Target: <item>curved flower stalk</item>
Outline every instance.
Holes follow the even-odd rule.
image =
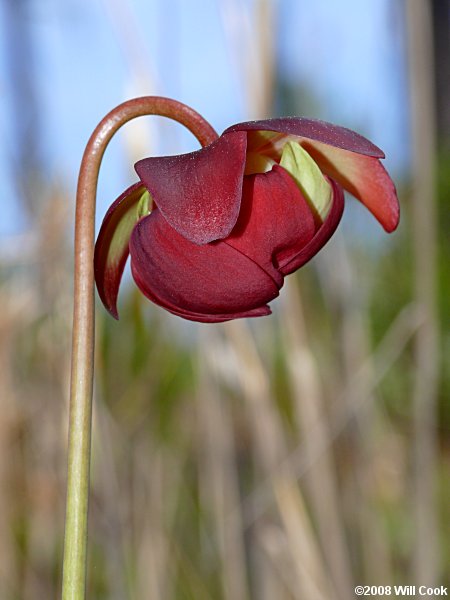
[[[107,310],[116,318],[118,289],[127,257],[131,254],[131,270],[138,287],[151,300],[174,314],[194,321],[219,322],[241,317],[254,317],[270,314],[268,303],[278,295],[286,276],[299,268],[313,257],[331,237],[340,221],[344,206],[344,188],[364,204],[389,233],[398,225],[399,208],[394,184],[379,160],[385,155],[372,143],[355,132],[322,121],[293,117],[243,123],[232,126],[205,148],[188,154],[144,159],[134,165],[140,181],[131,186],[112,204],[105,217],[97,240],[95,252],[95,276],[99,294]]]
[[[85,150],[80,169],[77,189],[75,239],[74,298],[69,426],[68,472],[64,550],[62,594],[63,600],[83,600],[85,596],[87,539],[87,520],[89,485],[94,343],[94,264],[95,206],[98,175],[103,155],[108,144],[119,128],[130,120],[143,115],[158,115],[168,117],[186,126],[205,147],[218,137],[210,124],[191,108],[176,101],[165,98],[149,96],[128,101],[116,107],[101,121],[91,136]]]

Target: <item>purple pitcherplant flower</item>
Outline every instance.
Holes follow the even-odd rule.
[[[314,256],[331,237],[341,218],[344,205],[343,187],[362,202],[389,233],[396,229],[399,218],[399,207],[394,184],[380,161],[385,154],[372,143],[353,131],[321,121],[292,117],[241,123],[230,127],[215,141],[203,149],[184,155],[149,158],[139,161],[135,166],[140,181],[129,188],[112,204],[103,221],[95,248],[95,277],[101,299],[110,313],[117,318],[117,295],[125,263],[130,253],[132,274],[139,288],[151,300],[174,314],[194,321],[219,322],[241,317],[253,317],[271,314],[267,303],[277,297],[285,276],[297,270]]]

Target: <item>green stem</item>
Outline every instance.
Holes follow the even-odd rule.
[[[103,154],[112,137],[123,124],[139,116],[156,115],[168,117],[186,126],[205,147],[217,138],[217,133],[199,114],[185,105],[170,99],[150,96],[135,99],[125,102],[114,109],[101,121],[93,133],[86,147],[81,164],[78,183],[76,205],[74,299],[69,429],[68,470],[64,549],[62,600],[81,600],[85,599],[86,577],[87,528],[91,442],[91,425],[94,357],[94,271],[93,267],[95,224],[95,207],[98,176]]]

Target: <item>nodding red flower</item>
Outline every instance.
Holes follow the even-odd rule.
[[[103,221],[95,247],[95,276],[99,294],[107,310],[117,319],[117,295],[125,263],[130,253],[132,274],[139,288],[152,301],[174,314],[194,321],[219,322],[241,317],[263,316],[271,313],[267,304],[277,296],[286,276],[299,268],[312,258],[332,236],[341,218],[344,205],[343,187],[362,202],[389,233],[396,228],[399,220],[399,207],[394,184],[379,160],[385,154],[368,140],[353,131],[317,120],[292,117],[241,123],[230,127],[215,141],[203,149],[184,155],[149,158],[139,161],[135,166],[140,181],[129,188],[111,205]]]

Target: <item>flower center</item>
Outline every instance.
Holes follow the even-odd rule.
[[[317,164],[299,142],[285,137],[283,145],[276,148],[268,143],[246,153],[245,175],[268,173],[276,163],[286,170],[294,180],[319,221],[323,222],[326,218],[331,207],[333,194],[331,185],[321,171]],[[269,134],[270,132],[260,132]],[[277,144],[281,142],[277,139]],[[271,154],[270,157],[266,152]]]

